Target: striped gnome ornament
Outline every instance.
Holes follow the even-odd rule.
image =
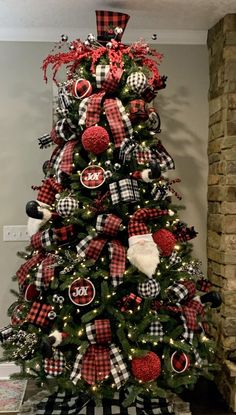
[[[154,208],[140,208],[133,214],[129,223],[128,227],[129,243],[129,247],[127,251],[127,257],[132,265],[136,267],[139,271],[151,278],[154,274],[160,261],[160,256],[158,247],[156,243],[154,242],[152,234],[149,230],[145,222],[165,215],[173,216],[174,212],[170,210],[161,210]]]

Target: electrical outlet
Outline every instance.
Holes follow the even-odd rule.
[[[3,241],[15,241],[13,242],[20,241],[29,241],[30,238],[28,233],[27,226],[25,225],[6,225],[4,226],[3,227]]]

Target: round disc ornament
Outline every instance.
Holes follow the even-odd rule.
[[[80,180],[83,186],[90,189],[94,189],[99,187],[104,183],[105,179],[105,172],[103,168],[99,166],[95,165],[91,165],[91,166],[86,167],[82,172],[80,176]]]
[[[190,360],[189,358],[184,352],[180,351],[175,351],[171,356],[171,366],[174,372],[178,373],[182,373],[189,369],[190,364]]]
[[[93,284],[90,280],[83,278],[79,278],[74,281],[73,282],[69,288],[69,292],[68,292],[70,300],[77,306],[86,306],[90,304],[93,300],[95,296],[95,288]]]
[[[23,313],[25,308],[23,304],[18,304],[14,309],[11,316],[11,325],[13,326],[17,326],[23,324],[25,320],[24,313]]]

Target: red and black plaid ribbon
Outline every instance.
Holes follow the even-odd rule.
[[[63,153],[61,161],[59,166],[61,171],[67,174],[71,174],[73,170],[73,157],[74,149],[77,143],[77,141],[76,140],[72,140],[65,144]]]
[[[158,300],[153,302],[154,308],[156,310],[163,309],[169,311],[171,311],[178,314],[183,314],[184,318],[185,316],[187,328],[194,331],[198,331],[199,329],[198,317],[202,318],[203,320],[204,314],[204,306],[198,301],[193,299],[189,301],[184,305],[180,306],[170,306],[161,304]]]
[[[96,229],[100,234],[91,239],[86,237],[84,240],[80,241],[77,246],[77,250],[79,254],[84,252],[86,257],[97,261],[102,251],[106,244],[108,244],[109,253],[110,257],[110,274],[112,278],[112,285],[117,286],[122,283],[123,275],[125,271],[126,257],[126,252],[125,248],[122,244],[118,239],[112,239],[116,236],[121,224],[121,219],[116,216],[112,214],[102,214],[97,217]]]
[[[141,208],[136,211],[132,216],[129,223],[128,228],[129,237],[137,235],[142,235],[150,233],[145,222],[149,220],[155,219],[161,216],[168,215],[168,210],[161,210],[154,208]]]
[[[56,259],[55,255],[49,254],[48,254],[44,260],[41,263],[38,269],[36,276],[35,285],[38,290],[40,290],[43,288],[47,288],[54,277],[55,271],[55,265]]]
[[[53,310],[52,309],[51,305],[46,304],[35,301],[32,306],[26,318],[28,322],[40,327],[47,327],[51,322],[51,321],[48,317],[48,313]]]
[[[142,299],[138,296],[133,293],[130,293],[130,294],[123,297],[118,303],[119,307],[120,307],[120,311],[125,312],[129,311],[130,310],[134,311],[139,305],[142,301]]]
[[[28,260],[23,264],[21,266],[17,272],[16,273],[18,280],[20,286],[23,286],[28,275],[31,269],[32,269],[36,266],[41,263],[45,256],[43,253],[38,253]]]
[[[197,232],[195,230],[193,226],[189,228],[184,223],[178,222],[177,225],[175,225],[173,229],[173,233],[176,238],[177,241],[182,242],[186,242],[196,237],[197,236]]]
[[[40,188],[37,198],[40,202],[45,203],[49,205],[53,204],[53,203],[55,200],[55,196],[56,194],[61,192],[62,191],[62,187],[60,183],[56,182],[53,178],[49,178],[45,180],[44,180],[42,185]]]

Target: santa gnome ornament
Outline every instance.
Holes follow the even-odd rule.
[[[159,250],[157,244],[154,242],[152,234],[145,223],[146,221],[158,218],[158,217],[166,215],[173,216],[174,212],[170,210],[161,210],[154,208],[140,208],[133,214],[128,226],[129,242],[129,247],[127,253],[127,257],[132,265],[136,267],[139,271],[151,278],[155,272],[160,261],[159,255]]]

